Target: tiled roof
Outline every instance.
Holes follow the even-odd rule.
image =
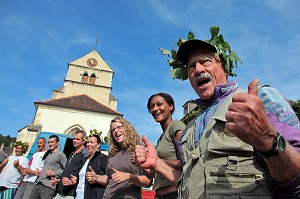
[[[44,105],[60,107],[74,109],[89,111],[103,113],[109,114],[118,115],[122,116],[122,114],[98,102],[92,98],[85,94],[81,95],[79,95],[62,98],[34,102],[34,104],[40,104]]]

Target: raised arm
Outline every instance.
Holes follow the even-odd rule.
[[[135,157],[136,165],[144,169],[150,169],[155,172],[160,174],[163,176],[174,185],[176,186],[182,172],[181,170],[177,170],[169,165],[158,157],[154,146],[144,135],[141,140],[143,141],[145,146],[139,145],[136,146],[135,153]]]
[[[266,115],[265,107],[261,100],[257,95],[257,87],[259,80],[252,80],[248,88],[248,93],[239,93],[234,95],[232,99],[232,104],[228,106],[228,111],[225,116],[227,120],[226,127],[229,131],[245,142],[253,146],[254,148],[263,153],[272,150],[274,147],[274,142],[277,136],[277,127],[272,126]],[[280,154],[264,159],[268,167],[269,172],[274,180],[280,182],[286,182],[300,175],[300,153],[287,142],[285,150]],[[283,131],[287,131],[289,127],[280,129]],[[284,135],[287,132],[278,132]]]

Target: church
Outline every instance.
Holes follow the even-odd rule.
[[[51,99],[40,101],[35,101],[34,103],[36,110],[35,114],[33,118],[33,122],[24,127],[18,131],[17,141],[27,142],[30,149],[37,136],[42,132],[57,133],[67,135],[73,135],[76,130],[83,130],[88,134],[95,129],[97,132],[102,132],[101,137],[104,138],[110,130],[110,121],[117,116],[122,116],[122,114],[117,111],[117,106],[118,100],[111,94],[112,88],[112,84],[114,73],[113,69],[105,62],[96,50],[92,50],[91,52],[69,63],[67,73],[62,87],[54,90]]]

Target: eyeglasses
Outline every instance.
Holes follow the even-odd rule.
[[[124,126],[123,125],[119,125],[119,126],[114,127],[116,128],[111,129],[111,133],[113,133],[117,130],[120,130],[124,128]]]

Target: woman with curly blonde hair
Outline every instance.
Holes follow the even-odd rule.
[[[147,175],[143,170],[135,166],[131,161],[134,150],[136,145],[141,143],[140,137],[133,126],[125,118],[117,117],[111,121],[109,137],[110,141],[110,150],[106,173],[108,177],[107,180],[107,186],[103,198],[131,198],[142,199],[141,187],[147,187],[151,186],[152,182],[152,178]]]
[[[123,142],[118,143],[116,139],[114,138],[113,133],[111,130],[109,135],[110,147],[110,153],[113,155],[115,155],[120,148],[125,147],[130,153],[134,151],[136,145],[141,144],[141,140],[139,135],[136,131],[134,127],[125,119],[120,117],[115,117],[111,122],[111,127],[113,123],[118,123],[122,125],[117,125],[115,129],[113,130],[121,130],[117,128],[123,128],[126,140],[125,138],[123,141]],[[122,144],[123,146],[120,145]]]

